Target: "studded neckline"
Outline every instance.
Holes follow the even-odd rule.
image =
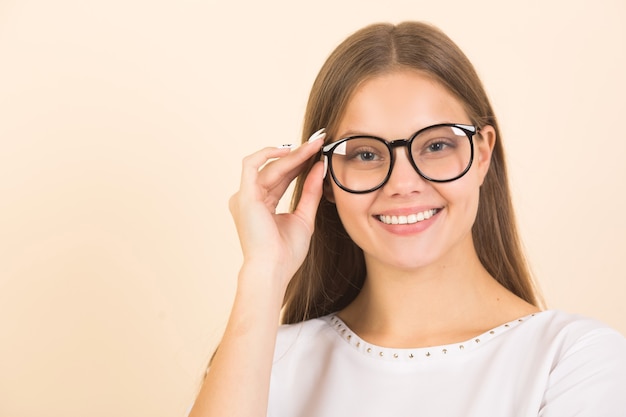
[[[334,314],[322,317],[336,332],[339,336],[353,348],[363,354],[374,359],[399,362],[404,361],[416,362],[425,360],[439,358],[455,356],[475,349],[492,339],[508,331],[540,313],[534,313],[501,325],[471,339],[461,342],[452,344],[436,346],[416,348],[391,348],[374,345],[363,340],[346,325],[339,317]]]

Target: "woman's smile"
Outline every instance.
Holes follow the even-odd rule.
[[[434,208],[406,215],[400,214],[382,214],[375,216],[383,223],[389,225],[409,225],[424,221],[429,219],[438,213],[442,209],[438,208]]]

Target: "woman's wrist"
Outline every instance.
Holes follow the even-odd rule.
[[[263,261],[254,261],[250,260],[243,263],[239,271],[238,280],[237,293],[243,296],[248,294],[256,299],[262,298],[268,301],[273,301],[279,306],[281,306],[288,283],[292,275],[285,271],[284,266],[274,263]]]

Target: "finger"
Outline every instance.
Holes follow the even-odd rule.
[[[259,182],[269,188],[273,188],[282,185],[288,185],[302,170],[305,164],[319,151],[321,145],[319,142],[316,144],[305,144],[285,156],[271,162],[264,167],[259,174]]]
[[[308,174],[303,186],[303,189],[300,200],[293,213],[303,220],[309,229],[311,233],[313,232],[317,210],[323,191],[323,162],[317,162]]]
[[[247,184],[255,182],[259,172],[259,169],[271,159],[283,157],[290,153],[290,149],[288,148],[267,147],[245,157],[242,162],[242,172],[241,185]]]

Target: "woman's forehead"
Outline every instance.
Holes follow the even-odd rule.
[[[419,72],[403,70],[387,73],[370,78],[359,85],[349,100],[338,125],[337,132],[337,137],[343,137],[356,134],[372,134],[389,137],[403,137],[429,125],[440,123],[471,123],[461,102],[440,83],[431,77]]]

